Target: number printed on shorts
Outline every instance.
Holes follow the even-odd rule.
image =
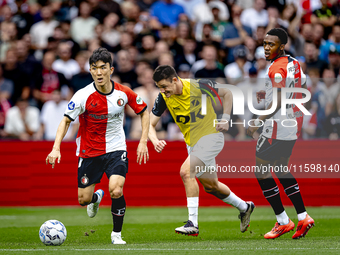
[[[266,139],[267,138],[262,135],[260,135],[258,140],[257,143],[256,150],[258,153],[260,149],[264,143]]]

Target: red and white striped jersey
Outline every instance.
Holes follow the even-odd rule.
[[[122,150],[126,150],[125,134],[123,130],[124,108],[127,103],[138,115],[146,110],[147,106],[145,102],[134,92],[129,88],[113,81],[113,88],[110,93],[104,94],[97,90],[93,82],[82,89],[76,92],[70,101],[65,112],[65,116],[72,120],[79,116],[79,121],[80,125],[76,141],[77,145],[77,150],[76,155],[83,158],[96,157],[113,151]]]
[[[282,88],[301,88],[301,85],[306,82],[306,77],[302,70],[298,61],[294,58],[288,55],[285,55],[273,61],[266,72],[265,81],[265,88],[266,92],[265,101],[265,107],[267,108],[273,100],[273,89],[275,86],[279,90]],[[294,105],[287,105],[286,110],[286,115],[281,114],[282,109],[275,113],[273,117],[267,120],[264,125],[262,134],[268,138],[282,140],[296,140],[301,132],[303,120],[303,113]],[[287,93],[285,98],[302,98],[302,93]],[[294,121],[288,121],[290,120],[296,120]]]

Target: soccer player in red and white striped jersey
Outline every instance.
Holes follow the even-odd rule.
[[[59,163],[61,158],[60,149],[61,142],[65,135],[71,122],[78,117],[80,125],[76,141],[77,145],[77,150],[76,155],[79,156],[78,171],[78,198],[79,204],[83,206],[87,205],[87,214],[92,218],[97,214],[101,200],[104,194],[103,190],[97,190],[94,194],[95,184],[99,183],[104,173],[106,174],[109,180],[109,191],[112,201],[111,210],[113,218],[113,230],[111,234],[111,239],[113,244],[125,244],[126,242],[121,239],[121,233],[126,206],[125,199],[122,193],[126,175],[128,171],[128,161],[126,148],[125,135],[123,129],[124,108],[127,103],[142,119],[142,134],[140,142],[137,149],[137,162],[140,164],[147,161],[149,157],[147,146],[147,140],[149,128],[149,116],[146,103],[134,92],[129,88],[118,83],[111,81],[110,77],[113,71],[111,54],[104,48],[98,48],[93,53],[89,60],[90,64],[90,71],[94,81],[82,89],[76,92],[70,101],[65,112],[64,117],[59,126],[52,152],[46,157],[46,163],[50,163],[53,169],[56,161]]]
[[[254,122],[247,130],[248,135],[253,136],[253,133],[262,125],[262,121],[265,121],[262,133],[258,140],[256,148],[256,164],[260,170],[264,166],[275,166],[282,167],[287,166],[295,143],[300,134],[303,120],[303,113],[294,105],[287,105],[285,115],[281,115],[281,88],[306,88],[305,83],[306,79],[298,61],[290,56],[285,54],[284,49],[288,39],[287,33],[282,29],[278,28],[274,28],[267,33],[263,43],[266,60],[270,60],[271,64],[267,70],[265,83],[266,91],[260,91],[257,95],[258,102],[262,99],[260,95],[265,93],[265,109],[271,109],[273,102],[273,88],[277,88],[277,106],[275,110],[272,114],[259,116]],[[263,236],[267,239],[274,239],[294,229],[295,225],[289,218],[285,211],[280,198],[279,189],[269,170],[255,173],[264,195],[267,200],[271,205],[276,215],[277,221],[273,229]],[[314,225],[314,221],[307,213],[302,199],[297,181],[291,173],[283,171],[279,172],[274,171],[283,187],[286,194],[290,199],[296,210],[299,222],[295,233],[291,238],[296,239],[305,236],[310,228]],[[293,93],[284,96],[291,98],[303,98],[301,93]]]

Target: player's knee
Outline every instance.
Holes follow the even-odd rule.
[[[112,198],[116,199],[121,197],[123,194],[123,193],[121,188],[117,188],[110,190],[110,194],[111,198]]]
[[[78,196],[78,201],[81,206],[85,206],[89,204],[90,204],[91,200],[92,199],[82,196]]]
[[[218,185],[213,183],[209,184],[205,184],[204,187],[205,192],[209,193],[210,194],[214,194],[218,192]]]
[[[184,168],[183,164],[180,170],[180,175],[183,181],[184,180],[190,178],[190,173],[189,169],[185,167]]]

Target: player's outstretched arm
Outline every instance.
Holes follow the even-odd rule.
[[[144,165],[149,159],[149,157],[147,145],[147,141],[149,130],[150,116],[148,110],[145,110],[141,115],[142,129],[142,133],[141,137],[137,150],[137,163],[141,164],[144,158]]]
[[[219,131],[224,132],[228,131],[229,127],[229,123],[233,100],[231,91],[228,89],[223,88],[219,88],[218,93],[219,96],[222,97],[223,103],[223,112],[222,119],[225,121],[222,121],[216,125],[216,130]]]
[[[149,137],[150,141],[153,143],[155,150],[159,153],[161,153],[164,148],[166,144],[167,143],[163,140],[159,140],[157,137],[156,130],[155,128],[157,124],[160,119],[161,118],[155,115],[151,112],[150,115],[150,120]]]
[[[70,125],[71,121],[70,119],[64,116],[58,127],[58,128],[55,140],[52,151],[50,153],[47,157],[46,160],[46,164],[48,164],[48,163],[52,165],[52,168],[54,168],[55,162],[57,158],[59,160],[56,162],[60,163],[61,156],[60,152],[60,148],[61,142],[64,137],[65,136]]]

